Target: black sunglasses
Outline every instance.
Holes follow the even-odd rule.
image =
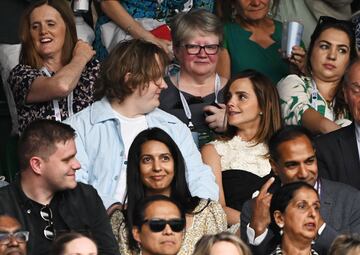
[[[348,28],[349,29],[353,31],[355,30],[354,24],[350,21],[344,20],[340,20],[333,17],[327,16],[321,16],[318,21],[317,25],[329,23],[336,24],[342,24]]]
[[[56,235],[55,229],[53,223],[53,216],[51,208],[47,205],[40,209],[40,215],[43,220],[47,222],[48,225],[45,228],[43,232],[45,237],[49,240],[54,240]]]
[[[177,232],[181,232],[185,227],[185,220],[180,218],[176,219],[172,219],[168,220],[162,219],[154,219],[144,220],[142,224],[148,224],[151,231],[154,232],[160,232],[164,230],[167,224],[168,225],[169,225],[172,231]]]

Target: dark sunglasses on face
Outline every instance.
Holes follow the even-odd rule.
[[[40,211],[40,215],[43,220],[47,222],[48,225],[45,228],[43,232],[45,237],[49,240],[54,240],[56,235],[55,230],[53,223],[53,216],[51,208],[47,205],[43,207],[42,207]]]
[[[29,237],[29,232],[27,231],[17,231],[13,233],[0,233],[0,244],[5,245],[10,243],[11,237],[19,243],[23,243],[28,241]]]
[[[195,44],[187,44],[183,46],[187,50],[187,54],[192,55],[196,55],[200,53],[203,48],[205,52],[208,55],[213,55],[217,54],[220,46],[218,45],[220,44],[211,44],[202,46]]]
[[[148,224],[149,227],[152,232],[160,232],[164,230],[167,224],[168,225],[169,225],[172,231],[177,232],[181,232],[185,227],[185,220],[180,218],[176,219],[172,219],[168,220],[162,219],[152,219],[144,220],[142,224]]]

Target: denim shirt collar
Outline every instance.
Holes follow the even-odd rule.
[[[90,120],[92,124],[94,124],[106,121],[106,120],[115,119],[116,119],[116,117],[114,113],[110,104],[110,103],[106,97],[104,97],[99,101],[97,101],[93,103],[91,107]]]
[[[90,120],[90,121],[93,125],[102,122],[113,119],[114,119],[116,122],[117,118],[113,110],[109,101],[106,97],[103,97],[102,99],[93,103],[91,107]],[[164,112],[157,108],[154,109],[154,110],[146,114],[145,115],[147,121],[149,125],[149,127],[154,126],[154,117],[156,120],[160,116],[165,117],[163,116]]]

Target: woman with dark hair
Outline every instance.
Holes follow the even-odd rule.
[[[219,59],[217,71],[221,75],[226,78],[233,77],[245,69],[254,69],[264,74],[270,78],[275,85],[281,78],[290,73],[290,63],[294,65],[295,69],[302,71],[305,61],[305,52],[303,48],[295,45],[292,49],[292,54],[290,58],[284,59],[279,51],[281,48],[282,30],[282,26],[281,22],[274,20],[269,13],[277,7],[278,0],[271,1],[267,0],[256,1],[250,0],[222,0],[220,4],[221,8],[220,12],[225,22],[224,29],[224,46],[219,55]]]
[[[134,225],[133,215],[138,201],[147,196],[158,194],[165,195],[177,201],[185,211],[187,223],[185,236],[182,247],[178,254],[191,254],[197,240],[201,238],[204,234],[212,234],[223,231],[227,228],[226,217],[220,205],[216,202],[192,197],[186,181],[184,159],[178,147],[171,137],[164,131],[158,128],[152,128],[143,131],[136,136],[129,150],[127,173],[127,202],[125,211],[116,210],[111,217],[111,221],[113,228],[113,232],[118,239],[121,254],[133,254],[137,249],[137,243],[129,237],[129,233]]]
[[[344,74],[347,66],[356,56],[355,41],[353,27],[351,22],[340,20],[331,17],[321,16],[312,35],[307,55],[306,70],[306,76],[290,75],[279,82],[277,86],[281,101],[282,116],[286,124],[303,125],[315,134],[327,133],[338,129],[351,123],[347,107],[344,101],[343,96],[342,86]]]
[[[69,255],[73,254],[82,255],[97,255],[98,253],[98,249],[96,243],[90,238],[80,233],[75,232],[71,232],[62,235],[57,238],[54,242],[52,246],[51,253],[49,254],[54,255]]]
[[[311,248],[311,244],[316,237],[320,226],[320,202],[318,193],[311,185],[304,182],[295,182],[284,185],[275,192],[271,200],[270,208],[271,220],[271,224],[270,226],[275,234],[272,244],[276,246],[274,251],[272,247],[268,248],[273,250],[272,255],[282,254],[317,255],[318,253]]]
[[[132,213],[133,225],[130,232],[130,240],[139,244],[140,255],[176,255],[180,249],[184,237],[186,224],[185,211],[175,200],[170,197],[162,195],[146,196],[139,201],[138,201]]]
[[[252,70],[244,70],[228,82],[224,91],[227,116],[227,130],[224,136],[215,141],[204,146],[201,152],[204,163],[209,165],[214,172],[220,191],[220,202],[224,209],[227,215],[228,224],[234,224],[240,222],[240,211],[244,202],[251,198],[252,193],[257,190],[262,186],[262,178],[270,173],[271,168],[267,154],[268,154],[267,142],[273,133],[280,128],[281,124],[279,100],[276,89],[268,78],[259,72]]]
[[[40,0],[29,6],[22,18],[20,29],[21,49],[19,63],[11,72],[8,80],[15,99],[18,116],[20,133],[32,121],[36,119],[54,119],[60,121],[85,108],[93,102],[94,83],[98,75],[99,63],[93,57],[95,53],[91,46],[77,38],[73,13],[66,1],[62,0]]]

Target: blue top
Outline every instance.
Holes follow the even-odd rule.
[[[124,157],[124,146],[120,126],[120,122],[117,118],[108,100],[105,98],[96,102],[82,111],[74,115],[65,121],[75,129],[77,134],[76,138],[77,158],[81,164],[81,169],[76,172],[77,180],[91,185],[95,187],[107,208],[116,202],[120,202],[114,197],[116,190],[120,173],[126,163]],[[206,199],[218,200],[219,190],[212,171],[207,165],[203,164],[200,154],[194,142],[190,131],[185,124],[174,116],[157,108],[145,116],[149,128],[156,127],[160,128],[167,132],[177,144],[185,160],[186,168],[186,176],[190,192],[194,196]]]

